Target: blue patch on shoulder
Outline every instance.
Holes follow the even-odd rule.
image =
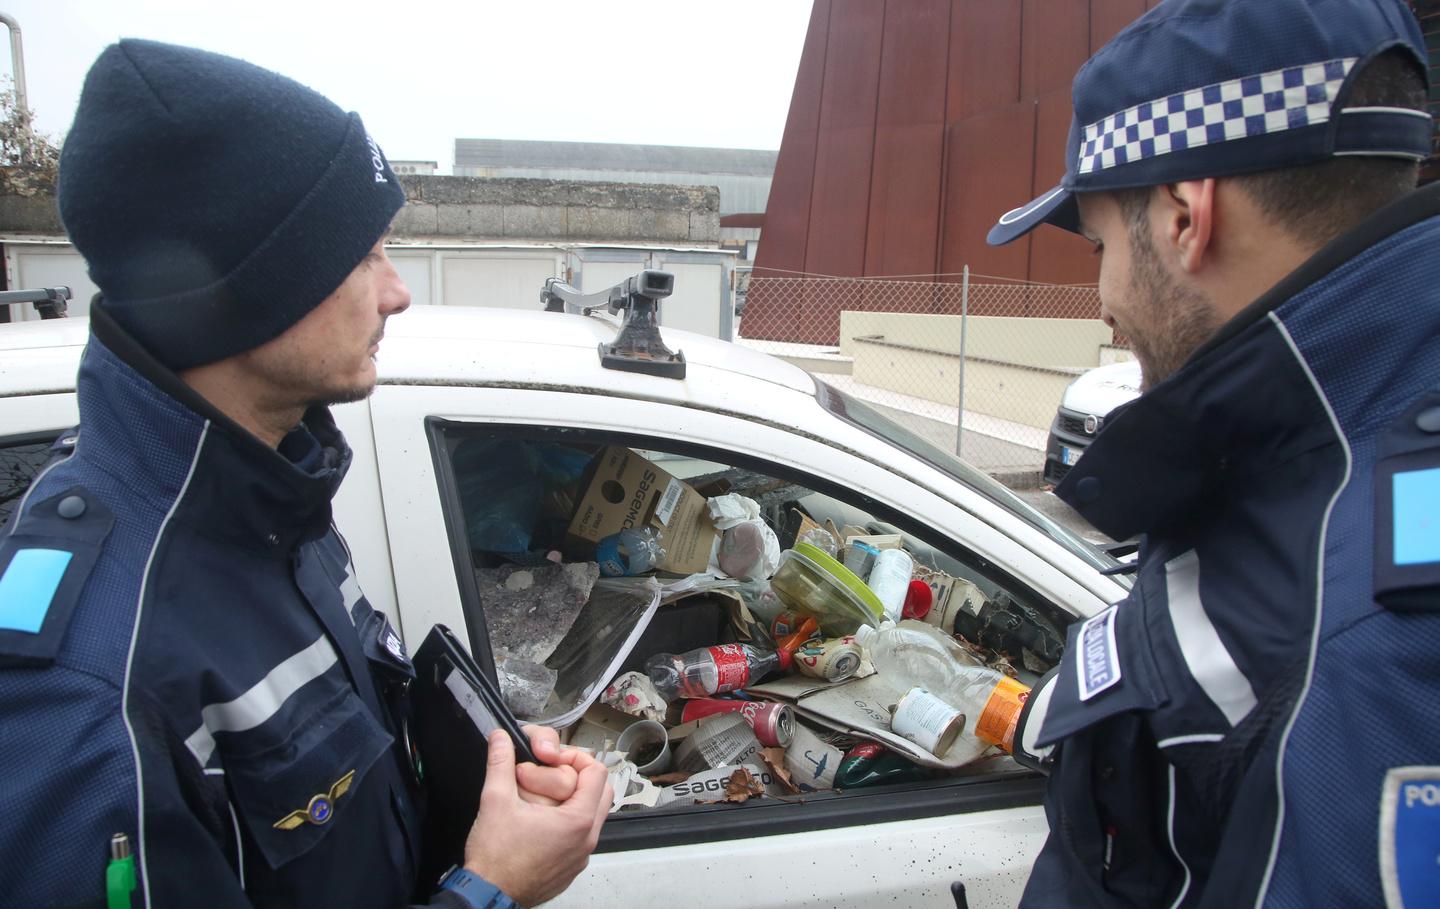
[[[1394,561],[1398,566],[1440,561],[1440,467],[1396,473],[1393,478],[1394,512]]]
[[[39,632],[73,555],[68,551],[52,549],[31,548],[17,551],[0,577],[0,628],[35,634]]]
[[[1440,768],[1432,765],[1392,768],[1387,774],[1381,796],[1379,862],[1387,909],[1410,909],[1440,905]]]

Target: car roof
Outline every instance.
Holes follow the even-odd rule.
[[[520,310],[430,306],[418,306],[388,321],[376,367],[380,384],[514,384],[605,389],[628,395],[685,398],[685,383],[602,368],[597,346],[615,340],[619,324],[611,318]],[[0,327],[0,396],[72,390],[80,351],[88,337],[88,318],[25,321]],[[684,330],[662,327],[662,335],[670,349],[682,351],[692,372],[729,374],[726,382],[775,386],[813,396],[817,387],[807,372],[786,362],[748,348]],[[577,355],[580,348],[595,353]]]
[[[552,385],[609,385],[618,373],[599,364],[598,345],[615,341],[619,322],[603,316],[585,316],[510,309],[476,310],[457,307],[418,306],[388,322],[378,364],[381,383],[412,381],[429,377],[440,379],[454,378],[457,368],[469,377],[486,370],[486,362],[477,362],[478,353],[511,348],[547,367]],[[682,351],[689,365],[715,369],[813,395],[816,383],[804,370],[771,356],[734,344],[688,331],[662,326],[662,336],[669,348]],[[581,348],[597,352],[588,356],[575,356],[568,349]]]

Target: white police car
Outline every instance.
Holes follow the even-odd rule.
[[[735,469],[774,479],[786,509],[794,504],[873,531],[901,532],[918,559],[1063,622],[1095,614],[1125,595],[1124,582],[1101,572],[1117,564],[977,471],[794,366],[729,343],[667,329],[664,340],[685,353],[685,376],[676,378],[602,367],[596,346],[615,339],[615,325],[595,317],[513,310],[418,307],[390,321],[379,361],[379,386],[367,401],[334,409],[356,455],[336,503],[336,520],[351,546],[364,591],[400,627],[412,652],[434,622],[444,622],[472,641],[487,641],[476,596],[454,453],[462,439],[563,440],[577,446],[623,445],[703,471]],[[688,806],[612,815],[590,867],[554,906],[954,906],[951,884],[963,881],[973,906],[1014,905],[1046,833],[1041,778],[1001,759],[986,770],[922,781],[734,805]],[[77,422],[73,380],[88,326],[82,318],[0,325],[0,510],[24,486],[55,434]],[[672,644],[646,634],[635,648],[638,656]]]
[[[1047,483],[1058,483],[1075,463],[1103,425],[1106,418],[1115,408],[1139,396],[1141,389],[1141,371],[1138,361],[1127,360],[1088,370],[1067,386],[1048,437],[1043,477]]]

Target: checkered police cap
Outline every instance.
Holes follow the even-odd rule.
[[[1423,73],[1425,59],[1419,25],[1401,0],[1165,0],[1102,47],[1079,71],[1073,85],[1074,112],[1066,152],[1066,172],[1059,187],[1002,216],[986,238],[991,245],[1004,244],[1047,222],[1074,232],[1079,226],[1074,194],[1287,168],[1353,154],[1421,160],[1429,153],[1433,124],[1426,113],[1398,108],[1345,106],[1351,76],[1381,52],[1398,47],[1410,52]]]

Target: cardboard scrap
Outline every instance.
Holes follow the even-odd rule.
[[[902,549],[903,537],[899,534],[858,534],[845,537],[845,544],[847,548],[858,542],[863,542],[878,550],[895,549]]]
[[[843,758],[843,750],[819,736],[804,723],[795,723],[793,737],[784,755],[784,764],[790,777],[802,791],[826,790],[834,788],[834,777]]]
[[[723,790],[725,794],[723,798],[716,800],[701,800],[699,804],[712,804],[725,803],[742,804],[754,797],[761,797],[765,795],[765,787],[748,769],[742,767],[735,769],[726,781]]]
[[[724,766],[694,774],[686,780],[661,789],[657,807],[709,804],[725,801],[731,797],[728,791],[737,766]],[[748,772],[751,779],[758,782],[763,794],[772,797],[784,797],[786,792],[777,782],[773,773],[756,763],[746,763],[738,766]],[[742,777],[740,782],[748,792],[754,789]]]
[[[596,468],[568,528],[571,537],[591,544],[629,527],[649,527],[657,533],[664,555],[657,566],[661,571],[689,575],[706,571],[718,534],[709,516],[706,499],[688,485],[628,448],[612,446],[605,449],[595,460]]]
[[[774,776],[778,784],[789,794],[799,794],[802,790],[792,779],[785,762],[787,749],[783,747],[774,746],[761,749],[761,759]]]
[[[888,706],[898,702],[905,692],[896,690],[886,679],[877,674],[861,679],[852,679],[839,683],[825,683],[820,680],[791,676],[747,688],[751,694],[757,693],[793,703],[798,714],[808,720],[836,731],[879,742],[916,763],[936,769],[954,769],[966,763],[959,758],[939,757],[891,731]],[[953,749],[957,755],[965,755],[966,749]]]

